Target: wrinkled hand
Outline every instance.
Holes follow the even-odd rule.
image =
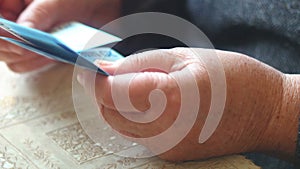
[[[120,0],[49,0],[0,0],[0,13],[5,18],[16,22],[25,26],[31,27],[45,31],[49,31],[54,27],[60,24],[71,21],[78,21],[97,27],[118,17],[119,13]],[[53,62],[53,61],[45,58],[33,53],[10,44],[1,40],[0,43],[0,61],[4,61],[14,72],[24,72],[31,71]],[[2,35],[6,32],[0,31],[0,35]]]
[[[97,75],[95,82],[95,98],[104,118],[110,126],[122,134],[134,138],[145,138],[158,135],[171,127],[178,115],[183,101],[181,97],[180,85],[185,85],[192,88],[192,83],[196,82],[201,98],[195,124],[182,141],[170,150],[159,155],[161,158],[174,161],[201,159],[244,152],[261,151],[266,152],[283,150],[292,154],[291,140],[287,139],[285,130],[283,126],[290,127],[286,122],[276,119],[283,116],[279,106],[282,100],[284,75],[274,69],[244,55],[236,53],[220,51],[215,51],[224,67],[226,78],[226,88],[227,94],[226,103],[222,118],[214,134],[204,144],[199,144],[199,136],[210,110],[212,83],[209,78],[206,65],[189,49],[181,48],[151,51],[131,56],[123,61],[114,63],[98,62],[99,66],[113,75],[108,77]],[[78,80],[89,93],[93,93],[92,74],[88,71],[83,71],[78,76]],[[140,123],[129,120],[126,117],[155,117],[161,115],[153,121],[145,123]],[[155,89],[163,92],[167,101],[162,113],[155,111],[163,99],[160,94],[154,93]],[[198,104],[195,100],[188,100],[191,104],[189,109],[184,109],[184,116],[190,116],[194,106]],[[121,103],[125,98],[121,96],[129,91],[129,101],[136,109],[132,109],[126,100]],[[157,146],[143,141],[139,142],[153,151]],[[211,50],[196,49],[200,56]],[[161,141],[162,145],[172,142],[171,137]],[[178,135],[183,126],[174,126],[178,129],[173,135]],[[193,95],[195,91],[187,91],[188,95]],[[187,70],[195,76],[186,75]],[[182,80],[182,84],[178,85],[177,80]]]

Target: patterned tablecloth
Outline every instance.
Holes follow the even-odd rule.
[[[200,162],[192,162],[176,164],[163,161],[156,158],[142,159],[123,158],[112,154],[108,154],[103,148],[92,141],[85,132],[78,121],[73,106],[71,94],[72,78],[73,68],[66,65],[55,65],[40,71],[21,75],[15,74],[8,70],[4,64],[0,63],[0,169],[7,169],[105,169],[128,168],[155,169],[193,168],[206,169],[210,168],[213,169],[258,169],[253,163],[241,156],[234,156],[226,157]]]

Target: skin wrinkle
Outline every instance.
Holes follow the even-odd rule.
[[[140,76],[145,77],[149,77],[150,80],[152,84],[153,88],[150,90],[148,91],[150,92],[153,90],[157,89],[164,90],[162,91],[168,93],[168,89],[173,88],[172,81],[170,84],[169,82],[173,80],[164,74],[158,74],[163,76],[158,76],[158,79],[156,75],[158,73],[146,72],[145,72]],[[148,99],[148,95],[149,97],[150,93],[145,94],[144,91],[136,92],[137,87],[133,86],[131,86],[130,95],[132,96],[132,93],[139,93],[143,95],[139,96],[132,97],[135,98],[137,99],[130,99],[133,100],[140,100],[137,98],[142,98],[140,97],[144,95],[147,97],[143,97],[142,101],[143,100],[147,103],[145,107],[144,105],[142,108],[142,112],[144,112],[149,109],[151,104],[150,103]],[[133,84],[137,84],[135,85],[140,86],[139,83],[135,83],[133,79],[132,85]],[[137,110],[141,110],[141,107],[136,105],[138,105],[138,104],[139,103],[133,105],[140,108]],[[142,84],[143,80],[142,80],[137,80],[140,81]],[[143,84],[147,86],[149,84]],[[147,81],[149,81],[148,79]],[[136,101],[134,102],[136,103]]]
[[[115,72],[115,75],[120,74],[128,73],[128,69],[134,67],[134,70],[131,70],[130,74],[131,73],[139,73],[144,71],[151,70],[152,67],[149,67],[149,65],[157,64],[158,63],[152,62],[150,63],[148,62],[149,58],[154,58],[152,57],[161,58],[160,63],[169,64],[167,65],[163,65],[165,70],[161,70],[159,73],[165,72],[170,73],[171,71],[171,67],[174,62],[172,59],[171,61],[169,56],[168,58],[166,54],[163,49],[158,51],[154,51],[136,54],[132,55],[123,62],[125,63],[121,63],[117,66],[119,67],[117,72]],[[157,65],[154,65],[154,67],[157,67]],[[163,69],[161,68],[155,68],[158,69]],[[151,72],[154,73],[158,73],[156,72]],[[134,65],[132,64],[133,62],[134,64]]]
[[[151,105],[149,101],[147,96],[149,96],[150,92],[154,89],[156,89],[157,82],[155,81],[158,79],[154,79],[153,80],[149,82],[153,84],[150,85],[148,84],[143,83],[143,80],[139,80],[141,79],[141,76],[139,77],[138,77],[139,75],[133,79],[129,87],[129,93],[130,101],[133,105],[138,111],[144,112],[149,109]],[[150,79],[153,79],[150,77],[148,77],[150,74],[149,72],[145,72],[141,74],[145,75]],[[153,86],[153,88],[149,90],[147,87],[148,85],[151,86]],[[144,80],[148,82],[150,81],[148,80]],[[131,84],[135,84],[137,86],[135,86]],[[142,79],[144,77],[146,76],[142,76]],[[144,92],[148,91],[147,92],[147,93]],[[147,90],[144,90],[145,89]]]
[[[95,84],[101,84],[102,87],[101,88],[95,87],[96,98],[96,102],[99,104],[104,105],[109,108],[111,108],[115,107],[113,102],[111,102],[112,98],[111,97],[111,86],[109,86],[112,82],[105,83],[103,84],[102,80],[106,80],[111,81],[112,79],[111,77],[107,77],[109,78],[101,79],[102,81],[99,80],[101,78],[96,78]],[[98,74],[97,76],[99,76]]]
[[[248,121],[249,124],[246,124],[249,126],[253,126],[251,122],[252,120],[251,119],[255,117],[253,113],[252,115],[250,114],[251,115],[249,119],[249,123]],[[238,116],[240,120],[236,120],[240,123],[238,125],[242,124],[242,120],[240,118],[242,118],[242,116],[239,116],[239,113],[234,113],[237,115],[235,115],[237,118]],[[238,107],[245,107],[246,109],[247,105],[247,102],[239,102],[239,104],[242,104]],[[248,65],[248,64],[243,63],[241,66],[247,69]],[[243,138],[242,137],[242,135],[237,133],[236,133],[237,135],[233,137]],[[255,96],[254,99],[256,96],[257,95],[262,95],[258,93],[259,94],[252,94],[250,95]],[[254,110],[258,108],[256,108],[252,107],[252,110],[251,109],[247,111],[250,111],[251,112],[254,108]],[[226,81],[236,81],[233,79],[229,79]],[[238,68],[239,63],[237,62],[236,68]],[[252,89],[252,90],[249,91],[256,91]],[[254,133],[255,129],[255,127],[253,131]],[[228,78],[228,75],[225,76]],[[248,96],[247,97],[245,96],[243,97],[247,98]],[[239,99],[242,100],[246,100],[244,99]],[[243,131],[239,132],[242,133],[243,133]],[[244,87],[240,88],[243,89],[243,88]],[[250,64],[249,66],[251,67]],[[251,70],[250,68],[249,70]],[[238,71],[237,69],[236,71]],[[247,87],[246,85],[245,87]],[[235,133],[234,131],[233,133]]]
[[[281,107],[281,114],[288,114],[291,116],[283,116],[283,118],[289,117],[291,117],[286,119],[286,123],[284,124],[290,124],[285,127],[287,129],[282,132],[286,132],[286,136],[287,135],[289,140],[297,140],[298,125],[296,125],[300,122],[298,121],[300,113],[300,106],[299,108],[300,102],[300,76],[298,75],[286,75],[284,81],[283,86],[284,90],[283,103]],[[284,147],[279,149],[283,151],[287,149],[288,154],[289,153],[294,153],[296,148],[296,144],[292,144],[294,145],[290,147],[290,149]]]
[[[102,112],[104,117],[107,115],[105,114],[113,114],[113,116],[114,118],[106,118],[105,119],[115,130],[120,131],[126,131],[126,133],[131,133],[131,135],[135,135],[134,134],[138,136],[137,138],[144,137],[150,137],[154,136],[167,129],[170,126],[166,127],[165,127],[155,124],[159,124],[159,122],[156,122],[162,120],[162,118],[160,118],[156,121],[145,124],[141,123],[142,124],[127,121],[124,117],[114,110],[110,109],[104,108]],[[114,121],[121,121],[126,122],[126,128],[122,127],[125,124],[123,123],[114,123]],[[154,132],[151,130],[146,130],[150,127],[156,130],[153,130],[158,132]],[[164,113],[165,115],[163,116],[166,116],[165,111]],[[171,122],[170,125],[172,124]]]
[[[278,130],[280,126],[274,124],[278,123],[274,121],[276,121],[276,119],[273,114],[273,117],[271,116],[269,116],[269,118],[267,120],[269,123],[268,127],[267,125],[263,133],[264,136],[265,134],[267,139],[261,144],[266,146],[259,148],[263,151],[267,151],[272,148],[269,147],[276,146],[274,143],[275,140],[268,140],[271,139],[269,138],[278,140],[278,137],[268,137],[268,135],[274,135]],[[274,90],[274,94],[276,95],[276,93],[280,96],[278,101],[273,101],[273,104],[274,108],[270,110],[275,114],[279,114],[282,106],[282,101],[283,91],[282,93],[283,87],[282,82],[279,82],[279,87],[280,85],[282,89],[280,90],[279,95],[277,90]],[[263,109],[265,110],[269,110],[271,107],[264,105]],[[284,78],[283,77],[282,75],[280,79]],[[274,88],[270,88],[271,90]],[[270,80],[270,77],[266,77],[269,78]],[[277,80],[276,80],[277,82],[279,81]],[[283,81],[282,79],[281,81]],[[278,144],[280,144],[279,142]],[[278,115],[275,115],[276,116]]]
[[[172,72],[178,71],[182,71],[182,70],[190,65],[195,64],[199,64],[199,59],[197,57],[199,56],[195,56],[195,54],[191,51],[184,53],[181,52],[182,48],[175,48],[174,50],[178,52],[170,51],[166,51],[167,53],[168,54],[174,57],[176,56],[176,60],[174,60],[174,62],[177,61],[177,62],[172,64],[173,65],[170,70]],[[178,61],[177,60],[181,59]]]

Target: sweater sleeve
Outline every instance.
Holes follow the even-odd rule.
[[[299,22],[300,18],[300,0],[262,0],[258,1],[248,0],[233,0],[229,1],[223,0],[188,0],[187,6],[188,10],[191,15],[193,21],[200,27],[204,29],[209,31],[209,33],[216,33],[225,29],[230,28],[234,26],[246,26],[255,29],[268,31],[273,33],[287,38],[290,40],[300,44],[300,26]]]
[[[122,0],[122,15],[126,15],[141,12],[160,12],[167,13],[179,16],[185,18],[187,14],[186,9],[186,0],[175,0],[177,1],[171,0],[126,0]]]
[[[217,49],[233,51],[246,54],[255,58],[285,73],[300,73],[300,4],[300,0],[262,0],[258,1],[248,0],[188,0],[187,5],[187,10],[192,22],[195,24],[207,35]]]
[[[163,35],[147,33],[134,35],[134,36],[127,37],[127,28],[120,28],[120,37],[126,37],[123,41],[114,46],[115,51],[116,50],[125,56],[129,55],[133,53],[147,49],[152,49],[171,48],[179,46],[184,46],[180,42],[172,38]],[[186,9],[187,0],[128,0],[122,0],[121,15],[124,16],[137,13],[148,12],[158,12],[170,14],[178,16],[186,19],[187,15]],[[136,23],[135,28],[139,30],[138,24],[140,23]]]

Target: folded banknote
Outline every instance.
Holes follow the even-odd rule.
[[[0,28],[9,34],[0,33],[0,37],[1,39],[14,44],[31,51],[39,54],[48,58],[67,63],[80,66],[88,69],[96,71],[104,75],[110,75],[94,64],[95,60],[115,61],[124,57],[116,51],[107,46],[110,44],[116,43],[123,40],[115,36],[105,32],[88,26],[80,23],[75,22],[69,23],[56,29],[51,33],[49,33],[38,30],[20,25],[2,18],[0,18]]]

